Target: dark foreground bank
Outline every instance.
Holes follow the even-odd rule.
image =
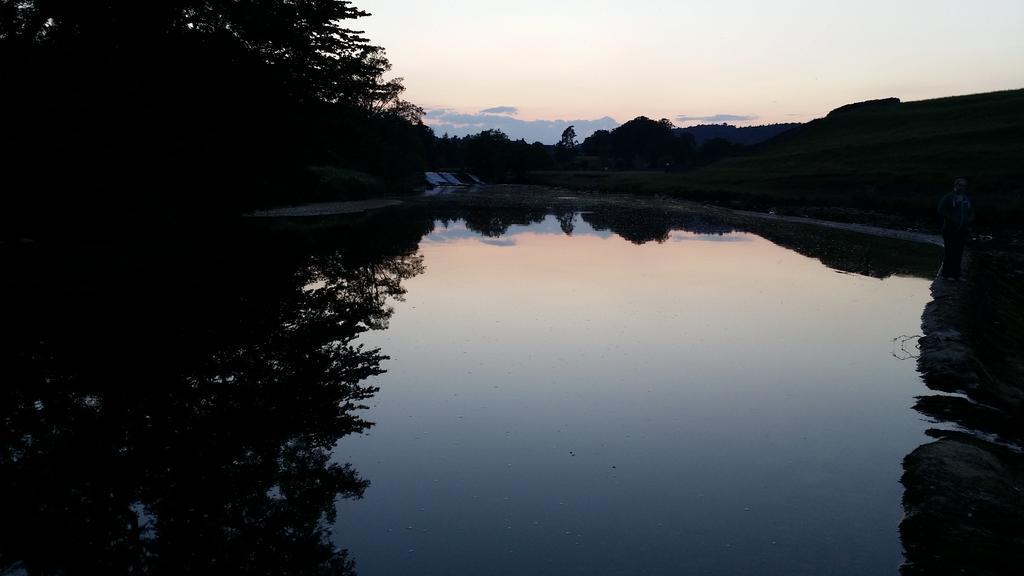
[[[900,527],[908,562],[903,568],[904,575],[968,574],[999,575],[1015,573],[1024,561],[1024,455],[1021,451],[1024,371],[1019,353],[1024,322],[1024,252],[1018,240],[1005,238],[974,246],[965,280],[956,283],[937,278],[932,286],[933,301],[924,309],[919,369],[928,387],[940,394],[919,398],[917,409],[937,422],[956,423],[955,431],[930,430],[936,440],[914,450],[904,461],[905,518]]]

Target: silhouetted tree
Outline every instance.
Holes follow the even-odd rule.
[[[530,145],[530,151],[529,155],[530,159],[530,169],[548,169],[552,167],[553,163],[553,159],[546,146],[542,142],[536,141]]]
[[[603,165],[607,166],[612,152],[612,140],[611,133],[606,130],[597,130],[590,136],[584,140],[582,147],[585,154],[598,157]]]
[[[672,123],[666,119],[655,121],[643,116],[640,116],[614,129],[611,133],[611,150],[619,168],[647,169],[663,168],[667,165],[687,165],[693,156],[693,138],[679,138],[674,135]]]
[[[485,130],[475,135],[468,136],[462,139],[465,152],[465,159],[467,167],[486,179],[494,180],[504,178],[508,167],[509,158],[507,154],[511,142],[506,134],[500,130],[494,129],[492,130]]]
[[[575,221],[576,213],[572,210],[561,212],[556,214],[556,219],[558,220],[560,228],[566,236],[571,236],[575,228]]]
[[[3,224],[26,230],[49,224],[91,232],[120,228],[138,216],[170,222],[187,222],[213,215],[229,215],[256,205],[290,200],[309,185],[304,169],[308,164],[329,163],[394,178],[423,168],[421,110],[401,99],[402,81],[385,77],[390,67],[382,49],[345,24],[367,15],[350,2],[335,0],[152,0],[145,2],[97,0],[2,0],[0,14],[0,83],[18,88],[0,91],[0,163],[5,204]]]
[[[574,126],[570,125],[563,132],[558,143],[555,146],[555,161],[559,164],[563,166],[567,165],[576,155],[577,141]]]
[[[456,171],[469,171],[489,181],[514,181],[524,178],[529,171],[551,168],[552,160],[547,148],[539,142],[529,144],[524,140],[512,140],[500,130],[486,130],[477,134],[464,137],[449,137],[446,133],[440,138],[431,138],[429,146],[430,166],[437,170]]]
[[[524,178],[529,171],[547,169],[551,167],[553,160],[546,147],[540,141],[529,144],[523,139],[511,142],[509,149],[510,160],[509,165],[512,178],[516,180]]]

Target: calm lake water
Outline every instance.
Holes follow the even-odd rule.
[[[899,539],[902,457],[924,441],[927,424],[910,406],[925,391],[912,361],[893,357],[895,336],[917,334],[930,281],[906,277],[877,278],[841,272],[747,232],[704,234],[674,230],[660,242],[632,243],[608,231],[596,231],[578,214],[567,222],[553,217],[488,236],[469,230],[463,220],[436,223],[419,245],[425,272],[405,281],[406,301],[395,303],[388,329],[364,334],[359,341],[389,354],[385,373],[369,380],[380,389],[363,416],[376,425],[364,434],[345,438],[333,452],[335,461],[351,463],[371,483],[362,500],[342,500],[332,538],[350,551],[361,574],[895,574],[903,556]]]
[[[899,360],[893,338],[917,334],[937,256],[912,245],[798,227],[767,225],[746,232],[702,214],[617,205],[593,210],[553,195],[549,202],[490,208],[445,200],[336,219],[252,222],[202,238],[185,237],[147,243],[8,247],[1,251],[0,309],[0,573],[211,573],[384,575],[575,574],[822,575],[896,574],[903,555],[899,537],[902,458],[927,439],[923,430],[933,425],[912,409],[915,397],[926,393],[911,359]]]

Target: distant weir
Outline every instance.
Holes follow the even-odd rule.
[[[424,176],[426,180],[431,187],[444,187],[453,186],[466,187],[480,185],[484,184],[484,182],[472,174],[465,172],[425,172]]]

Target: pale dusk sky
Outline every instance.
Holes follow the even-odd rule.
[[[374,14],[351,24],[385,49],[393,66],[392,75],[405,78],[406,98],[430,111],[427,124],[450,126],[467,123],[470,133],[489,123],[508,131],[528,130],[535,120],[594,120],[609,116],[620,124],[639,115],[672,119],[678,126],[725,121],[740,125],[811,120],[849,102],[892,96],[910,100],[1024,87],[1024,0],[862,0],[858,2],[728,0],[724,1],[494,0],[356,0],[356,6]]]

